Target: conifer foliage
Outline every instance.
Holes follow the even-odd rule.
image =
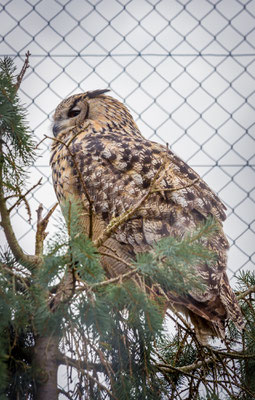
[[[198,262],[205,261],[212,266],[216,257],[203,246],[203,239],[217,233],[217,225],[214,220],[209,220],[190,235],[181,239],[167,238],[158,242],[151,253],[139,255],[134,263],[125,262],[129,269],[127,273],[112,279],[107,279],[100,263],[100,255],[97,246],[83,234],[79,226],[79,206],[73,201],[68,201],[62,211],[67,222],[59,221],[59,230],[45,243],[47,225],[56,205],[43,217],[43,205],[38,206],[37,215],[37,231],[35,237],[35,255],[25,254],[17,240],[11,221],[11,212],[23,202],[31,219],[31,214],[27,195],[36,187],[25,189],[26,174],[35,157],[35,145],[26,125],[24,108],[20,104],[17,92],[29,64],[28,52],[21,72],[17,77],[12,59],[6,58],[0,62],[0,201],[1,223],[9,246],[1,249],[0,279],[0,399],[113,399],[117,400],[132,399],[239,399],[246,400],[255,398],[255,311],[254,303],[255,275],[249,271],[239,276],[239,297],[246,323],[245,332],[238,332],[231,322],[226,329],[226,341],[210,346],[201,346],[190,324],[173,306],[167,309],[163,291],[174,291],[183,295],[195,287],[197,291],[204,291],[203,285],[194,274],[193,268]],[[175,334],[169,327],[174,320]],[[58,382],[57,374],[60,369],[62,378]]]

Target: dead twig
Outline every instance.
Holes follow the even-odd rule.
[[[5,272],[9,274],[15,279],[16,283],[17,284],[19,289],[26,291],[29,289],[30,283],[30,277],[26,274],[25,278],[23,275],[26,273],[22,272],[22,275],[18,269],[18,273],[14,270],[16,269],[12,267],[0,262],[0,269],[4,270]]]
[[[29,189],[28,188],[27,192],[22,195],[22,194],[12,196],[15,197],[19,197],[18,199],[8,210],[9,213],[17,206],[21,203],[22,199],[24,201],[27,195],[32,191],[38,186],[41,185],[42,179],[41,177],[38,182]]]
[[[57,359],[58,363],[58,365],[69,365],[73,366],[79,370],[81,368],[89,370],[91,370],[95,369],[99,372],[103,372],[105,370],[104,369],[101,363],[95,363],[87,362],[89,361],[84,362],[81,360],[74,359],[70,357],[69,357],[65,354],[63,354],[59,351]]]
[[[31,54],[28,50],[25,55],[25,60],[21,70],[18,76],[17,77],[17,82],[15,86],[17,92],[23,79],[27,69],[30,67],[29,62],[29,58]]]
[[[53,213],[58,205],[58,203],[56,203],[49,211],[46,216],[42,219],[43,206],[44,205],[40,204],[37,210],[37,227],[36,238],[35,255],[39,257],[42,257],[43,253],[43,243],[48,233],[44,231],[47,227],[49,220],[50,217]]]
[[[39,147],[41,143],[42,143],[47,139],[49,138],[46,136],[44,136],[44,138],[38,142],[36,146],[35,145],[35,149],[36,151]]]
[[[137,273],[137,268],[133,270],[126,273],[102,282],[101,282],[91,285],[91,290],[97,289],[108,285],[111,284],[116,283],[120,281],[122,282],[123,280],[128,279],[133,275]]]

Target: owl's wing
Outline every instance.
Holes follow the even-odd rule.
[[[146,197],[129,222],[120,227],[120,235],[126,233],[126,239],[122,238],[123,242],[135,240],[129,229],[130,224],[136,229],[138,221],[133,220],[142,220],[143,234],[136,242],[138,252],[139,246],[143,248],[146,243],[150,245],[159,238],[170,235],[181,236],[186,232],[194,229],[198,223],[210,216],[214,217],[220,222],[226,218],[224,205],[197,173],[168,149],[156,143],[143,139],[124,137],[119,140],[118,135],[114,134],[105,136],[96,147],[102,147],[98,161],[102,164],[102,179],[98,176],[107,200],[106,209],[108,205],[108,223],[112,217],[118,216],[137,206],[142,198]],[[226,248],[226,239],[222,245]]]
[[[126,265],[117,259],[131,260],[137,253],[150,250],[155,242],[164,237],[170,236],[181,237],[187,232],[193,231],[199,223],[209,216],[214,216],[219,222],[225,219],[225,208],[219,199],[194,171],[168,149],[158,144],[148,141],[141,137],[131,137],[123,132],[106,132],[102,134],[95,132],[91,134],[84,132],[77,137],[70,147],[72,152],[75,156],[76,163],[93,206],[95,215],[102,222],[100,230],[107,226],[113,218],[122,216],[130,210],[134,211],[129,219],[119,225],[108,240],[104,243],[101,250],[105,254],[102,258],[102,263],[111,276],[127,271]],[[217,235],[206,244],[218,254],[218,260],[213,270],[205,264],[197,266],[197,274],[202,277],[208,289],[201,295],[190,293],[186,297],[168,294],[170,300],[187,310],[198,330],[208,332],[223,332],[223,320],[230,316],[237,323],[241,321],[240,311],[225,274],[228,243],[221,228]],[[72,176],[76,176],[77,185],[75,189],[69,190],[86,204],[87,200],[78,175],[76,169]]]
[[[78,197],[82,196],[86,203],[83,187],[86,186],[96,215],[107,225],[113,218],[121,216],[129,210],[137,208],[130,219],[120,226],[115,233],[115,238],[123,243],[131,244],[136,252],[143,251],[159,239],[166,236],[182,236],[187,232],[194,230],[198,223],[205,220],[209,216],[214,216],[219,222],[225,219],[225,207],[219,199],[197,173],[168,149],[156,143],[147,140],[142,137],[132,137],[121,132],[97,133],[89,134],[85,132],[78,135],[70,147],[76,159],[75,163],[79,170],[78,175],[72,159],[70,162],[74,172],[67,179],[65,192],[71,181],[77,180],[77,188],[68,190],[73,193],[77,192]],[[225,250],[228,246],[223,233],[219,235],[221,249]],[[79,174],[83,177],[83,186]]]

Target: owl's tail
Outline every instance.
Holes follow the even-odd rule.
[[[219,286],[219,292],[206,299],[204,301],[194,294],[186,296],[181,296],[178,298],[168,292],[168,299],[174,304],[178,311],[182,312],[188,319],[190,319],[195,329],[196,335],[202,345],[206,345],[209,338],[217,337],[221,339],[225,339],[225,323],[228,319],[232,320],[236,327],[240,330],[244,329],[244,323],[239,305],[237,299],[230,286],[225,272],[222,277],[222,281]]]
[[[229,284],[229,282],[226,273],[224,272],[221,279],[220,286],[220,299],[225,308],[227,315],[227,319],[228,319],[232,320],[235,325],[239,330],[243,330],[245,326],[241,310],[236,297]]]
[[[211,338],[217,337],[221,339],[225,339],[225,330],[224,321],[211,322],[203,318],[191,311],[189,311],[188,314],[192,323],[194,326],[197,338],[202,345],[206,345],[208,344],[208,340]]]

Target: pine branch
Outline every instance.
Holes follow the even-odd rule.
[[[6,272],[8,274],[12,276],[15,280],[15,284],[17,285],[17,289],[22,291],[26,291],[28,290],[30,285],[30,281],[29,277],[25,277],[21,276],[20,271],[17,271],[20,273],[15,272],[13,266],[12,267],[4,263],[0,262],[0,270],[2,270]]]
[[[224,390],[228,391],[226,385],[231,385],[231,380],[221,379],[216,378],[214,379],[210,379],[206,377],[200,377],[199,375],[195,375],[190,373],[199,369],[204,367],[204,363],[210,364],[212,360],[202,360],[204,361],[199,361],[188,366],[182,367],[174,367],[170,365],[160,364],[160,363],[155,365],[162,373],[167,372],[175,372],[181,375],[184,375],[194,380],[196,380],[201,383],[202,381],[205,386],[206,386],[210,383],[212,383],[216,385],[220,385],[222,386]],[[253,397],[255,395],[246,387],[245,387],[237,382],[235,382],[235,386],[241,389],[246,393]],[[232,397],[233,393],[232,394],[229,390],[228,394]]]
[[[105,370],[102,365],[101,363],[93,363],[85,361],[83,361],[79,359],[74,359],[66,355],[59,352],[57,358],[58,366],[63,365],[75,367],[77,370],[78,371],[82,369],[85,370],[95,370],[98,372],[104,372]]]
[[[235,359],[255,359],[255,354],[247,354],[240,352],[226,352],[214,349],[210,347],[206,346],[203,347],[205,347],[211,351],[213,353],[217,355],[219,355],[226,358]]]
[[[176,372],[180,374],[184,374],[186,376],[190,377],[194,379],[198,379],[198,376],[189,373],[197,369],[196,365],[192,366],[192,367],[189,371],[189,366],[187,367],[175,367],[171,365],[166,364],[162,364],[158,363],[159,364],[155,364],[156,368],[157,368],[161,371],[168,372],[172,371]]]
[[[7,122],[3,125],[7,132],[7,137],[9,137],[14,148],[14,149],[18,149],[20,155],[23,160],[27,160],[28,153],[33,152],[25,134],[25,129],[22,125],[22,110],[16,106],[17,102],[15,96],[26,71],[28,67],[29,52],[27,54],[25,62],[21,72],[19,75],[15,88],[15,94],[13,91],[13,69],[11,60],[7,59],[3,62],[1,62],[1,86],[1,90],[4,96],[5,101],[12,113],[16,113],[13,122],[17,123],[16,127],[9,122],[9,127]],[[10,215],[8,211],[4,194],[4,173],[6,167],[4,167],[3,139],[4,131],[0,131],[0,154],[2,158],[0,164],[0,203],[1,225],[3,227],[6,238],[10,248],[16,260],[23,265],[27,267],[33,265],[37,265],[41,264],[41,260],[36,256],[25,254],[18,241],[14,233],[10,219]],[[15,164],[12,169],[17,176],[17,166]],[[17,128],[18,135],[13,135],[13,130]],[[11,96],[9,99],[9,92]]]
[[[156,363],[156,366],[161,368],[161,367],[175,370],[180,372],[181,373],[189,373],[205,367],[206,364],[209,369],[211,365],[215,365],[215,360],[209,357],[203,360],[200,360],[196,362],[186,366],[178,367],[168,364],[162,363]],[[215,350],[210,348],[211,349],[213,353],[218,354],[226,358],[236,359],[255,358],[255,355],[253,354],[250,355],[238,353],[229,353],[218,351]]]
[[[120,400],[114,396],[106,386],[102,384],[99,380],[90,375],[87,371],[83,371],[82,374],[86,374],[88,379],[97,384],[97,385],[101,390],[106,392],[110,397],[111,399],[116,400]]]

